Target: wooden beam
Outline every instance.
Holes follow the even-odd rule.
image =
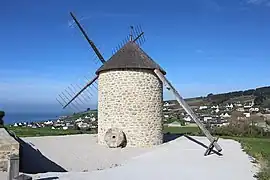
[[[70,13],[70,14],[72,17],[74,21],[77,25],[84,36],[89,44],[92,48],[98,57],[100,61],[104,64],[106,62],[105,60],[95,45],[93,41],[91,41],[86,33],[82,27],[79,22],[76,18],[74,14],[71,12]]]
[[[168,89],[172,91],[172,92],[176,98],[176,99],[183,108],[188,114],[194,120],[198,126],[202,131],[208,139],[214,146],[217,150],[218,152],[222,151],[222,149],[219,145],[215,140],[215,139],[210,133],[204,126],[200,120],[197,116],[192,110],[189,106],[180,95],[178,92],[160,71],[161,70],[155,69],[154,71],[155,73],[158,77],[163,83],[163,85],[167,87]]]

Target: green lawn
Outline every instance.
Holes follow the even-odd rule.
[[[245,151],[250,155],[256,158],[256,159],[260,164],[262,166],[261,171],[258,175],[258,179],[261,180],[270,180],[270,139],[268,138],[243,138],[233,137],[230,139],[234,139],[240,142],[241,143],[244,150]]]
[[[83,131],[70,129],[66,130],[60,129],[52,129],[48,127],[41,128],[37,128],[21,127],[7,127],[7,129],[12,131],[17,135],[15,136],[22,137],[27,137],[44,136],[49,136],[66,135],[77,134],[88,133],[92,133],[89,131]]]
[[[168,127],[164,126],[164,133],[169,133],[167,132],[174,134],[190,134],[195,135],[199,133],[200,131],[200,129],[199,128],[195,126],[196,127],[188,127],[190,126],[182,127]]]

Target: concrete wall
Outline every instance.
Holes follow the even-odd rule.
[[[162,144],[163,140],[162,126],[163,120],[163,88],[162,83],[151,70],[127,69],[129,70],[118,70],[102,72],[100,73],[98,81],[98,141],[100,144],[104,144],[104,135],[109,128],[120,128],[125,133],[127,140],[127,146],[145,147]]]
[[[10,157],[11,155],[15,155],[19,156],[19,144],[15,139],[8,134],[8,133],[4,128],[0,128],[0,172],[7,172],[9,168],[9,163]]]

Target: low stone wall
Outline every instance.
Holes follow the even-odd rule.
[[[13,155],[19,156],[19,143],[12,137],[10,135],[4,128],[0,128],[0,172],[6,172],[9,170],[10,156]]]

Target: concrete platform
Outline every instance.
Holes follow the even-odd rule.
[[[90,140],[96,138],[92,135],[75,135],[77,136],[55,137],[29,138],[25,139],[34,144],[36,148],[40,149],[44,156],[48,157],[57,164],[70,172],[60,172],[39,173],[31,176],[34,178],[56,178],[64,180],[73,180],[77,179],[84,180],[93,179],[97,180],[118,179],[116,180],[125,179],[133,180],[137,179],[156,180],[162,179],[207,180],[211,179],[228,180],[256,180],[253,176],[259,170],[258,165],[252,163],[250,158],[246,153],[242,151],[240,143],[233,140],[220,139],[219,143],[223,149],[223,157],[216,154],[212,154],[206,157],[204,156],[205,148],[203,145],[208,145],[209,141],[204,137],[195,137],[187,138],[182,136],[177,139],[151,149],[146,149],[138,150],[134,148],[133,150],[115,149],[100,150],[106,147],[100,147]],[[118,167],[110,166],[108,164],[114,164],[116,162]],[[104,168],[94,169],[102,164]],[[84,168],[86,172],[81,172]]]

